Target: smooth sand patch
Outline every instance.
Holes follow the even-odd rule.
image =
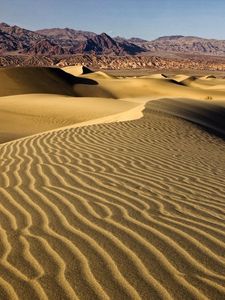
[[[5,97],[0,97],[0,142],[6,142],[10,140],[19,138],[41,132],[47,131],[55,128],[64,127],[70,125],[116,114],[129,110],[139,105],[138,103],[126,101],[104,98],[86,98],[62,96],[58,95],[34,94],[27,94],[25,95],[21,95]]]

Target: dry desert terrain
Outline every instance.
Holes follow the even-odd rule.
[[[0,69],[0,299],[160,299],[213,299],[225,299],[225,94],[225,79],[213,76],[167,75],[159,74],[131,77],[109,75],[100,71],[92,72],[79,66],[60,68],[16,68]]]

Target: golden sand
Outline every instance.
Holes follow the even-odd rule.
[[[12,84],[13,96],[0,96],[0,124],[2,144],[0,150],[0,299],[188,299],[225,299],[225,293],[225,149],[224,134],[225,100],[225,80],[210,78],[167,78],[163,76],[143,78],[120,79],[92,74],[81,75],[82,79],[90,79],[98,81],[92,98],[90,84],[69,84],[57,74],[53,81],[62,82],[60,95],[54,95],[49,87],[48,94],[42,90],[31,92],[36,84],[22,83],[23,95],[16,95]],[[8,89],[0,87],[0,93],[10,93],[10,75],[8,75]],[[62,91],[66,85],[74,96],[63,95]],[[47,73],[46,78],[50,85],[52,79],[46,70],[37,71]],[[109,96],[101,98],[102,92]],[[82,97],[74,95],[83,92]],[[17,93],[19,85],[17,80]]]

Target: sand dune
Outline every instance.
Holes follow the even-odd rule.
[[[87,77],[91,79],[119,79],[116,76],[110,75],[104,72],[100,71],[95,71],[97,72],[88,73],[81,74],[86,76],[84,77]]]
[[[224,87],[225,89],[225,80],[221,83],[224,88],[219,88],[216,86],[218,82],[214,82],[214,87],[209,90],[207,85],[209,80],[206,80],[200,84],[195,84],[197,78],[193,76],[180,75],[169,78],[165,77],[165,75],[158,74],[136,78],[115,78],[106,77],[102,79],[98,74],[98,72],[94,72],[90,74],[82,75],[82,79],[83,78],[91,79],[97,81],[99,85],[102,89],[110,94],[115,98],[132,98],[147,97],[151,98],[168,97],[174,98],[181,97],[193,99],[206,99],[211,98],[219,100],[224,100],[225,98]],[[91,89],[95,89],[97,86],[91,86]],[[85,90],[86,86],[85,86],[80,87]]]
[[[216,88],[208,93],[208,87],[223,85],[222,79],[209,78],[165,77],[120,79],[97,72],[81,75],[68,81],[63,79],[65,71],[33,70],[11,74],[12,70],[0,72],[6,83],[5,87],[0,86],[0,93],[12,95],[0,97],[0,140],[5,143],[0,145],[0,299],[138,299],[221,300],[225,298],[225,179],[225,142],[224,138],[225,112],[225,92]],[[91,80],[96,82],[93,95],[90,83],[78,84],[78,80]],[[51,94],[56,87],[60,91],[58,95]],[[100,98],[103,90],[108,97]],[[28,81],[28,74],[33,75],[33,80]],[[40,78],[45,78],[45,82],[39,83]],[[202,86],[193,86],[194,82]]]
[[[191,76],[182,74],[178,74],[171,77],[178,82],[184,81],[185,80],[189,78]]]
[[[58,95],[34,94],[28,94],[6,97],[0,97],[0,143],[41,132],[82,122],[123,112],[133,108],[139,105],[138,103],[126,101],[103,98],[86,98],[62,96]]]
[[[151,74],[153,75],[149,75],[141,76],[141,78],[151,78],[149,79],[153,78],[158,79],[163,79],[167,78],[167,76],[163,74]]]
[[[212,75],[206,75],[208,76],[203,76],[202,79],[216,79],[216,76]]]
[[[209,79],[201,80],[192,76],[180,78],[181,77],[168,78],[163,75],[153,75],[141,78],[130,78],[120,79],[102,72],[94,72],[88,71],[78,77],[68,73],[69,69],[72,74],[71,68],[79,69],[82,67],[68,67],[67,72],[56,68],[9,68],[0,70],[0,79],[2,84],[0,90],[0,96],[5,96],[36,93],[41,94],[57,94],[71,96],[84,97],[118,98],[156,96],[168,96],[175,97],[177,96],[189,98],[200,98],[204,99],[208,94],[206,90],[199,88],[199,84],[195,83],[200,80],[201,85],[207,87],[211,80],[216,87],[219,80]],[[224,99],[224,93],[215,89],[213,95],[215,99]],[[220,85],[225,86],[225,82],[220,79]]]
[[[22,94],[39,93],[55,94],[75,96],[73,88],[75,84],[92,84],[96,86],[97,82],[90,80],[86,80],[81,78],[77,78],[59,69],[55,68],[45,68],[26,67],[22,68],[14,68],[0,69],[0,79],[1,85],[0,92],[0,96],[5,96]]]
[[[225,81],[214,79],[209,79],[201,80],[197,87],[187,83],[198,79],[187,77],[181,77],[168,78],[164,75],[159,74],[138,78],[130,78],[120,79],[100,71],[94,72],[81,66],[63,68],[66,72],[55,68],[13,68],[0,70],[0,77],[2,84],[0,90],[0,129],[0,142],[5,142],[22,137],[49,130],[110,115],[124,111],[152,99],[167,97],[174,98],[180,97],[198,99],[225,99],[225,85],[220,85]],[[66,73],[70,72],[77,75],[81,72],[83,73],[79,77]],[[213,81],[215,85],[208,85],[208,81]],[[207,82],[203,88],[203,82]]]
[[[225,80],[223,79],[219,79],[213,76],[207,76],[198,78],[191,76],[192,77],[187,77],[187,78],[179,82],[188,87],[198,89],[205,90],[217,91],[225,91]]]
[[[0,201],[1,244],[0,293],[2,299],[16,298],[25,299],[35,298],[50,299],[223,299],[225,295],[225,267],[224,202],[225,184],[223,179],[225,166],[224,156],[225,146],[224,141],[179,118],[156,111],[151,102],[146,106],[144,117],[139,120],[66,129],[8,143],[1,146]]]
[[[32,67],[26,67],[22,68],[14,68],[0,69],[0,79],[1,85],[0,92],[0,96],[7,96],[23,94],[55,94],[80,97],[98,97],[115,98],[110,92],[99,86],[99,83],[95,80],[87,78],[74,76],[60,69],[56,68],[47,68],[42,67],[38,68]]]
[[[63,67],[62,70],[74,76],[79,76],[85,74],[92,73],[93,71],[86,67],[81,65],[77,65],[75,66],[71,66]]]

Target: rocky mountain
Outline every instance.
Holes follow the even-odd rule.
[[[138,46],[143,49],[148,53],[168,54],[172,54],[174,53],[179,54],[202,55],[225,56],[225,40],[207,39],[202,38],[198,37],[188,36],[176,35],[174,36],[167,36],[161,37],[151,41],[146,40],[138,38],[133,38],[127,39],[120,37],[115,37],[115,41],[123,42],[127,41]]]
[[[0,23],[0,54],[19,54],[56,55],[88,54],[93,53],[97,55],[131,55],[150,54],[169,55],[174,53],[179,54],[185,54],[225,56],[225,40],[206,39],[195,37],[178,35],[161,37],[153,41],[149,41],[138,38],[133,38],[127,39],[120,37],[113,38],[106,34],[107,33],[97,34],[92,32],[77,30],[66,28],[62,29],[58,28],[37,30],[38,31],[33,31],[21,28],[17,26],[11,26],[4,23]]]
[[[35,32],[21,28],[17,26],[10,26],[4,23],[0,23],[0,54],[17,54],[56,55],[88,54],[93,53],[97,55],[131,55],[140,53],[146,50],[128,41],[118,42],[105,33],[98,35],[92,32],[78,31],[66,28],[64,29],[48,29],[40,30]]]
[[[64,55],[66,52],[64,48],[50,40],[40,39],[42,40],[37,41],[34,43],[28,48],[23,50],[22,53],[27,54],[47,55]]]
[[[134,55],[143,52],[144,50],[140,47],[139,46],[129,42],[128,41],[118,42],[105,33],[99,34],[92,38],[87,40],[85,45],[84,52],[86,53],[90,52],[95,53],[98,55],[104,54],[107,55],[115,54],[116,55],[127,55],[125,54]]]
[[[17,53],[21,53],[24,51],[28,51],[32,45],[36,42],[40,41],[42,38],[42,36],[32,31],[21,28],[17,26],[9,26],[8,24],[4,23],[0,23],[0,53],[12,52],[16,51]]]
[[[169,36],[161,37],[155,40],[151,41],[132,41],[132,42],[148,51],[155,52],[162,52],[179,53],[196,54],[200,54],[200,55],[204,54],[208,55],[225,56],[225,40],[207,39],[197,37],[176,35],[178,36]]]

